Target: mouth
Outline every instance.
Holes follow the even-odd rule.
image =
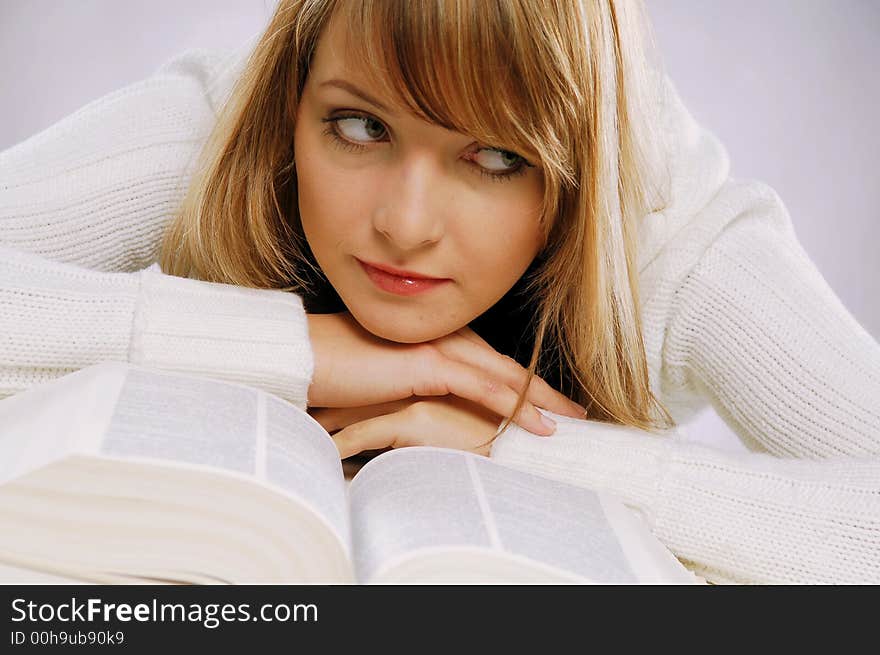
[[[427,292],[437,288],[452,280],[448,278],[433,278],[415,272],[401,270],[381,264],[368,263],[356,258],[363,270],[376,287],[386,292],[403,296],[411,296]]]

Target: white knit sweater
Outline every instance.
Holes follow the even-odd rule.
[[[713,582],[880,582],[880,347],[840,303],[799,245],[783,202],[766,184],[730,179],[727,152],[714,136],[696,124],[667,80],[667,97],[658,120],[668,139],[669,203],[643,219],[639,260],[645,343],[653,389],[677,421],[685,421],[709,401],[749,448],[739,455],[692,443],[678,430],[663,438],[628,428],[560,418],[556,435],[543,439],[516,428],[498,439],[490,456],[501,463],[616,493],[643,513],[655,534],[695,572]],[[314,366],[302,304],[297,295],[273,290],[254,290],[163,275],[155,265],[160,237],[183,196],[200,149],[240,67],[240,53],[184,52],[148,79],[107,95],[0,155],[0,398],[103,360],[117,360],[243,382],[268,390],[304,408]]]

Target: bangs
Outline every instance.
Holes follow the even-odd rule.
[[[562,43],[556,52],[538,51],[535,42],[553,43],[552,38],[530,39],[529,34],[548,26],[535,24],[537,11],[524,12],[516,0],[366,0],[362,2],[341,2],[337,6],[347,24],[347,34],[359,37],[348,39],[349,57],[365,66],[372,84],[422,120],[469,135],[489,146],[512,151],[544,169],[550,183],[574,180],[572,166],[574,145],[568,141],[584,111],[579,107],[577,87],[565,73],[569,66]]]

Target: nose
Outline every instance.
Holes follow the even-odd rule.
[[[390,172],[389,182],[381,202],[374,210],[373,227],[398,249],[404,251],[415,250],[440,240],[444,233],[442,184],[436,168],[428,156],[403,161],[396,171]]]

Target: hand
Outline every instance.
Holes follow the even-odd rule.
[[[413,446],[432,446],[458,449],[488,456],[492,440],[502,420],[500,416],[474,403],[455,396],[451,395],[426,399],[412,399],[356,408],[309,409],[309,413],[332,435],[342,460],[364,451]]]
[[[314,359],[314,375],[308,394],[308,406],[313,407],[361,407],[418,397],[453,395],[477,404],[500,416],[508,416],[515,406],[519,392],[526,380],[527,371],[511,358],[500,354],[468,327],[433,341],[415,344],[403,344],[384,340],[368,332],[347,312],[335,314],[307,314]],[[520,426],[538,435],[552,435],[556,426],[545,421],[536,406],[567,416],[582,418],[586,411],[535,375],[529,385],[525,403],[512,419]]]

